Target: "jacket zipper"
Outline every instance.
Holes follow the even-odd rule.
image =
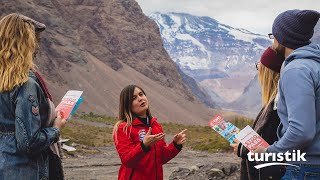
[[[158,179],[157,171],[157,167],[156,156],[156,144],[154,144],[155,154],[154,158],[155,156],[154,160],[155,158],[155,162],[156,174],[156,180]]]
[[[132,171],[130,175],[129,180],[131,180],[133,176],[134,170],[136,169],[132,169]]]
[[[156,156],[156,143],[154,144],[155,154],[155,159],[154,157],[155,161],[156,175],[156,180],[158,179],[157,167]],[[151,127],[153,125],[154,121],[153,120],[152,125],[151,123],[149,127]]]

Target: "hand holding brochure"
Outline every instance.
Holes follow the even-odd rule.
[[[270,145],[260,136],[248,125],[236,135],[236,137],[248,150],[252,152],[255,149],[260,146],[267,148]]]
[[[223,117],[218,114],[210,120],[208,124],[213,130],[217,131],[220,135],[226,139],[231,143],[236,143],[232,140],[236,137],[235,136],[239,131],[239,130],[236,126],[229,122],[224,120]]]
[[[62,118],[69,120],[83,100],[82,99],[81,94],[82,96],[83,91],[71,90],[69,90],[64,96],[59,104],[56,108],[56,112],[58,111],[62,112],[63,116]]]

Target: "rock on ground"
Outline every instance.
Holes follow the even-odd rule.
[[[176,157],[163,166],[164,168],[164,179],[168,180],[179,179],[193,180],[216,179],[224,179],[228,180],[235,179],[239,179],[239,169],[240,159],[231,153],[216,153],[212,154],[204,152],[199,152],[184,148],[182,152]],[[65,178],[71,180],[81,179],[100,180],[117,180],[118,170],[120,166],[120,160],[114,146],[109,147],[93,148],[89,148],[88,152],[96,152],[94,153],[78,153],[73,156],[68,155],[63,160],[65,171]]]

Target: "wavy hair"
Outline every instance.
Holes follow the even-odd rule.
[[[35,32],[35,27],[31,24],[33,23],[26,21],[20,14],[15,13],[4,16],[0,21],[0,92],[10,91],[16,86],[20,86],[24,83],[28,81],[28,74],[30,70],[34,68],[33,60],[33,56],[37,48],[38,44]]]
[[[122,90],[120,94],[119,111],[119,120],[115,125],[113,129],[113,134],[114,140],[116,144],[118,143],[117,138],[117,133],[119,126],[122,122],[126,122],[126,124],[123,128],[127,135],[128,133],[128,127],[131,127],[133,121],[136,117],[136,115],[131,111],[133,100],[133,96],[135,88],[139,88],[143,93],[145,95],[146,95],[143,89],[140,87],[136,85],[128,85]],[[150,107],[149,105],[147,112],[147,116],[148,116],[150,120],[152,117],[150,109]],[[130,128],[130,132],[131,134],[131,130]]]
[[[262,64],[260,64],[259,72],[258,77],[261,85],[262,93],[262,104],[265,108],[266,107],[275,99],[278,89],[278,82],[280,77],[280,73],[274,71],[268,68]]]

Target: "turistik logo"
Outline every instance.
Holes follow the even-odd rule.
[[[285,161],[285,162],[298,161],[306,161],[305,157],[306,153],[301,153],[300,150],[294,150],[291,152],[287,151],[286,153],[257,153],[249,152],[247,155],[249,161],[266,162],[271,161],[273,162],[260,164],[255,166],[256,169],[259,169],[265,167],[277,165],[286,165],[299,167],[297,166],[292,164],[284,163],[279,163]]]

